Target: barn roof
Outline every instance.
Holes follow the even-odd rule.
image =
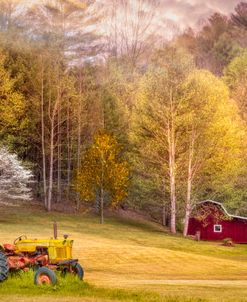
[[[229,214],[226,209],[223,205],[222,203],[216,201],[210,200],[205,200],[200,202],[199,202],[195,205],[198,205],[209,202],[220,206],[227,216],[231,217],[232,218],[236,218],[240,219],[247,220],[247,217],[240,216],[234,215]]]

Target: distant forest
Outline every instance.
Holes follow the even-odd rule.
[[[215,13],[197,29],[188,28],[183,32],[165,20],[158,24],[159,2],[154,0],[136,0],[136,5],[131,1],[114,0],[107,6],[94,1],[65,0],[40,1],[36,2],[1,0],[0,8],[0,144],[16,155],[34,173],[33,198],[43,203],[47,210],[51,210],[56,204],[73,205],[78,208],[82,204],[100,208],[113,206],[144,211],[164,225],[169,225],[173,233],[183,229],[186,235],[189,216],[194,203],[206,199],[213,199],[224,203],[233,214],[247,215],[247,61],[247,3],[241,2],[230,17]]]

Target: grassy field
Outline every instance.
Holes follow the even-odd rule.
[[[18,236],[24,234],[32,238],[52,238],[52,222],[57,220],[60,234],[68,234],[75,240],[74,247],[74,257],[79,259],[85,270],[85,284],[73,278],[59,278],[59,284],[54,288],[34,287],[32,279],[32,273],[27,273],[11,278],[6,282],[0,284],[0,296],[12,301],[32,302],[35,295],[35,301],[57,301],[61,302],[70,301],[74,302],[83,301],[105,302],[110,301],[145,301],[149,302],[178,301],[247,301],[247,258],[247,245],[239,245],[233,248],[222,246],[218,243],[197,242],[177,236],[171,236],[160,227],[154,224],[143,222],[136,222],[115,217],[107,218],[105,225],[99,225],[98,218],[90,215],[74,215],[53,213],[48,214],[35,206],[30,206],[25,208],[1,206],[0,225],[0,242],[10,243]]]

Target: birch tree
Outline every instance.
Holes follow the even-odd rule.
[[[214,191],[215,180],[223,186],[226,179],[231,178],[233,184],[241,170],[241,167],[243,163],[241,159],[244,139],[244,130],[239,117],[236,105],[230,100],[228,90],[222,81],[218,79],[207,71],[195,71],[186,79],[182,89],[182,96],[183,102],[181,113],[180,126],[183,130],[180,139],[180,143],[183,147],[184,153],[181,157],[181,165],[180,177],[185,176],[185,209],[184,227],[183,234],[187,236],[188,222],[193,204],[200,198],[202,192],[206,190]],[[231,184],[228,179],[228,185]]]
[[[140,84],[140,87],[133,118],[133,142],[139,146],[141,158],[153,163],[159,167],[159,174],[164,179],[160,183],[163,185],[169,183],[170,205],[170,214],[171,220],[170,225],[172,233],[176,233],[176,208],[177,202],[176,197],[177,158],[180,151],[177,148],[179,125],[179,120],[181,101],[180,95],[181,91],[181,86],[186,75],[189,72],[193,65],[190,57],[180,50],[175,50],[172,47],[158,53],[154,63],[154,68],[147,72]]]

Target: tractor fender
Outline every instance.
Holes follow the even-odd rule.
[[[10,252],[14,252],[16,250],[16,246],[12,244],[4,244],[3,247],[5,251]]]

